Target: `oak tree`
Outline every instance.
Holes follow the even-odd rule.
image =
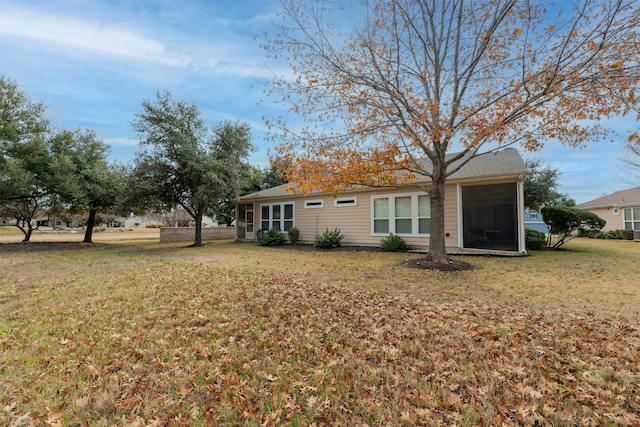
[[[179,205],[186,210],[195,222],[194,246],[202,245],[202,217],[219,199],[237,197],[242,180],[245,160],[252,149],[250,127],[245,123],[225,121],[211,128],[206,127],[196,105],[173,99],[169,92],[157,93],[156,99],[142,102],[143,111],[137,115],[132,125],[138,133],[141,148],[135,160],[131,192],[137,200],[150,206],[163,207],[167,210]]]
[[[431,231],[428,258],[437,263],[450,263],[445,250],[444,215],[444,190],[447,179],[475,156],[520,143],[526,150],[538,150],[551,139],[575,148],[608,136],[608,129],[598,121],[627,113],[638,103],[636,92],[639,77],[640,7],[636,0],[585,0],[547,9],[544,2],[521,0],[373,0],[360,2],[282,0],[282,22],[277,25],[278,33],[265,44],[272,56],[289,60],[293,74],[274,79],[270,92],[306,121],[303,127],[279,119],[267,121],[279,142],[279,151],[288,161],[287,177],[297,192],[324,191],[338,193],[356,185],[379,186],[413,185],[429,193],[431,206]]]
[[[557,192],[558,181],[560,176],[558,169],[548,166],[544,166],[540,160],[534,160],[530,159],[525,161],[528,172],[524,182],[524,207],[538,212],[543,206],[574,206],[576,202],[565,194]]]
[[[87,130],[77,130],[73,131],[61,131],[50,140],[50,149],[53,155],[51,166],[53,170],[52,176],[57,197],[62,204],[73,212],[83,211],[87,213],[84,239],[83,243],[91,243],[97,212],[114,208],[124,196],[125,173],[124,168],[108,161],[109,147],[103,142],[98,140],[94,132]]]
[[[52,193],[51,191],[50,154],[47,148],[47,137],[49,130],[49,123],[44,114],[45,109],[42,104],[32,102],[16,83],[4,76],[0,75],[0,217],[11,217],[16,221],[16,225],[24,234],[23,242],[29,242],[32,232],[39,227],[37,217],[45,214],[50,205]]]

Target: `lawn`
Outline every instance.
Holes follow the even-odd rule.
[[[401,268],[402,261],[421,255],[355,251],[298,251],[219,241],[197,248],[141,240],[129,242],[0,244],[0,424],[20,426],[39,425],[293,425],[638,425],[640,419],[640,243],[576,239],[562,252],[536,252],[525,258],[459,257],[477,266],[474,270],[448,273]]]

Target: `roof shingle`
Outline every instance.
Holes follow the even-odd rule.
[[[589,208],[610,207],[617,206],[615,207],[632,206],[640,206],[640,187],[632,188],[631,189],[623,190],[577,205],[576,207],[582,209]]]
[[[453,174],[447,179],[450,181],[459,181],[482,178],[519,175],[527,173],[527,168],[517,149],[512,148],[508,148],[494,153],[483,154],[473,158],[459,170]],[[265,198],[283,197],[291,195],[286,190],[289,185],[289,183],[255,192],[240,197],[236,200],[260,199]],[[427,183],[431,180],[425,176],[419,175],[419,182]]]

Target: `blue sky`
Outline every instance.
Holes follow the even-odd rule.
[[[198,106],[206,123],[212,125],[227,119],[244,121],[251,125],[253,142],[258,148],[249,161],[262,168],[268,164],[268,150],[273,148],[267,137],[263,116],[287,115],[283,107],[273,103],[264,94],[264,83],[272,73],[289,73],[282,64],[268,63],[256,34],[271,30],[272,17],[279,11],[279,1],[270,0],[1,0],[0,5],[0,72],[17,82],[33,101],[44,103],[53,124],[61,128],[87,128],[95,131],[99,138],[111,146],[111,157],[125,163],[133,158],[138,145],[130,122],[141,109],[141,101],[153,98],[158,90],[169,90],[175,98],[194,103]],[[525,158],[541,159],[545,163],[562,171],[559,189],[580,203],[618,190],[637,186],[619,160],[622,150],[623,136],[618,141],[593,144],[581,149],[565,148],[551,141],[537,153],[521,152]],[[613,127],[623,132],[638,124],[632,119],[611,122]]]

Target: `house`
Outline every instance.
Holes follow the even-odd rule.
[[[526,228],[541,232],[545,234],[549,233],[550,228],[544,221],[541,213],[537,211],[530,210],[526,209],[524,213],[524,223]]]
[[[601,217],[606,221],[606,225],[602,231],[622,229],[640,231],[640,187],[615,192],[611,194],[577,205],[577,208],[589,211]]]
[[[376,188],[362,187],[351,190],[336,197],[326,193],[300,195],[288,193],[287,184],[244,195],[236,199],[236,241],[255,241],[259,232],[275,227],[285,232],[294,226],[300,230],[300,243],[310,243],[327,229],[340,229],[344,236],[343,245],[378,246],[383,238],[392,233],[399,235],[414,247],[424,248],[429,246],[430,207],[428,194],[411,185],[399,188]],[[445,189],[445,243],[450,250],[466,248],[525,252],[524,226],[523,183],[527,169],[517,149],[510,148],[472,158],[465,166],[449,177]],[[428,186],[429,178],[420,174],[417,179]]]
[[[0,226],[15,226],[16,224],[16,223],[15,219],[9,218],[0,218]]]

